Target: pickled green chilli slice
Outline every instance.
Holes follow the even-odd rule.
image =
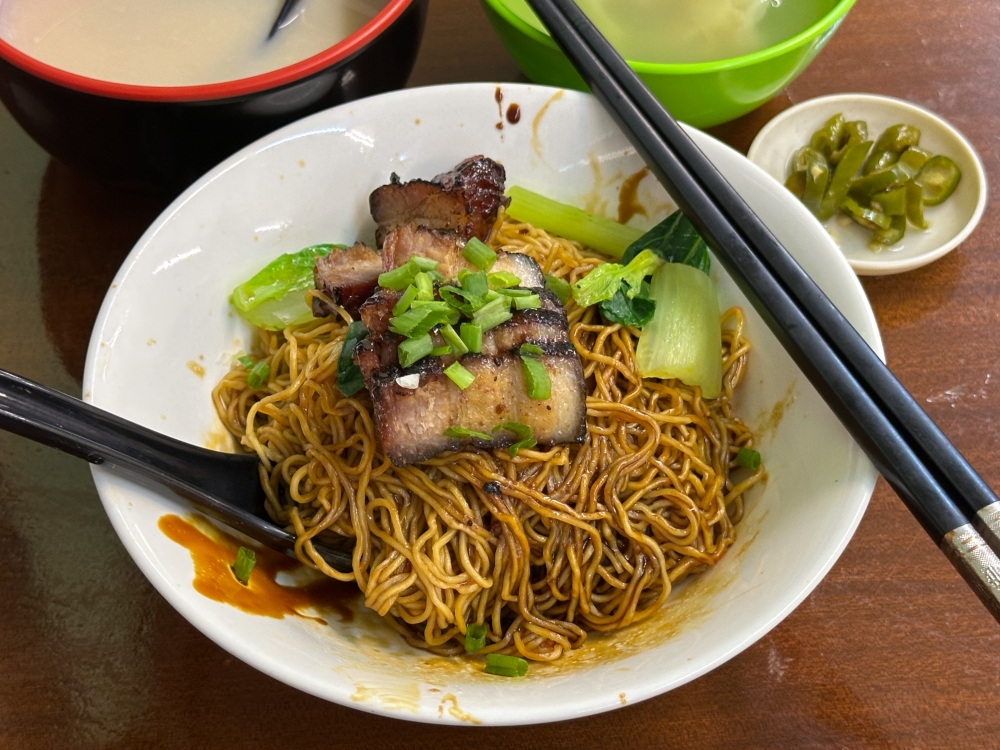
[[[933,154],[920,146],[920,129],[904,122],[885,129],[877,138],[870,139],[867,123],[860,120],[847,120],[841,112],[827,120],[810,138],[809,143],[794,152],[785,185],[819,220],[824,221],[839,213],[843,221],[848,219],[872,232],[870,248],[880,250],[898,243],[904,238],[908,225],[924,231],[931,226],[924,213],[925,207],[939,205],[952,195],[961,180],[961,171],[955,162],[946,156]]]

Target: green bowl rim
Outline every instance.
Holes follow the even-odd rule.
[[[653,63],[628,60],[628,65],[638,72],[652,74],[696,74],[716,72],[751,65],[771,59],[795,48],[826,31],[845,16],[857,0],[839,0],[835,6],[817,22],[798,34],[782,42],[750,54],[722,60],[696,63]],[[535,41],[558,51],[558,47],[549,35],[537,29],[507,7],[505,0],[481,0],[512,26]]]

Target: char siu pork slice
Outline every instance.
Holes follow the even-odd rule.
[[[451,171],[437,176],[429,181],[417,179],[404,183],[394,174],[389,184],[379,187],[371,194],[369,202],[372,216],[378,226],[376,233],[377,244],[381,247],[388,233],[397,227],[411,223],[426,228],[456,232],[463,240],[474,236],[485,242],[501,208],[510,201],[504,195],[505,171],[501,165],[484,156],[474,156],[460,163]]]

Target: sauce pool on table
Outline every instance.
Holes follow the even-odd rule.
[[[231,568],[241,544],[239,540],[196,516],[182,517],[168,513],[158,520],[158,527],[167,537],[189,551],[194,567],[194,587],[197,592],[211,600],[231,605],[247,613],[279,619],[294,616],[327,624],[325,620],[302,610],[330,611],[337,615],[342,623],[354,620],[354,604],[360,597],[360,592],[355,584],[325,577],[303,585],[284,585],[276,581],[279,573],[289,573],[304,568],[301,563],[276,551],[258,546],[253,547],[257,560],[246,586],[237,580]]]

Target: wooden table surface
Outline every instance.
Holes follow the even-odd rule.
[[[531,728],[451,729],[378,718],[312,698],[251,669],[203,637],[167,604],[137,570],[110,527],[84,462],[0,432],[0,747],[305,747],[506,748],[799,747],[1000,747],[1000,629],[882,481],[854,538],[827,578],[785,621],[754,646],[708,675],[661,697],[588,719]],[[0,110],[0,366],[78,396],[86,342],[104,292],[122,258],[165,201],[124,194],[90,182],[50,159]],[[823,53],[789,89],[761,110],[714,132],[743,151],[766,120],[794,102],[835,92],[864,91],[901,97],[936,111],[959,127],[980,151],[992,182],[1000,182],[1000,11],[995,0],[860,0]],[[977,231],[959,250],[923,270],[865,281],[895,373],[994,488],[1000,488],[1000,305],[1000,214],[994,202]],[[434,0],[413,85],[472,80],[523,80],[473,0]]]

